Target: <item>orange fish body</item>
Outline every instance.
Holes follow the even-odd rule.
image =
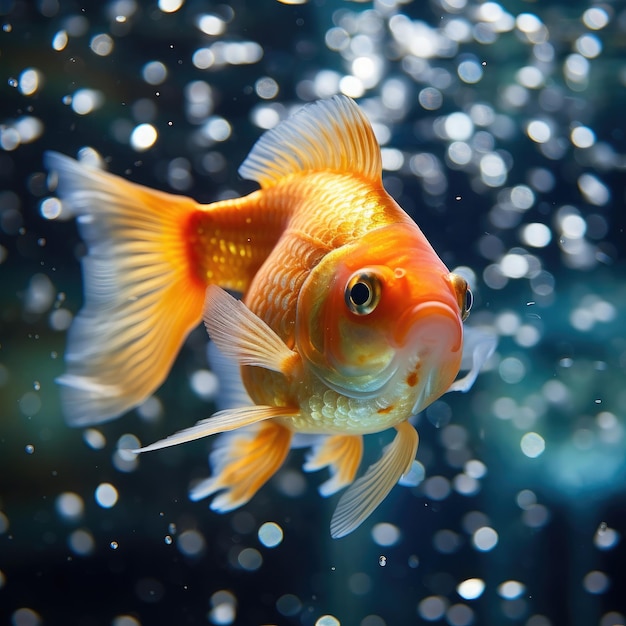
[[[330,468],[332,478],[319,489],[325,496],[349,485],[332,519],[331,534],[337,538],[354,530],[378,505],[414,460],[419,437],[407,420],[451,388],[465,389],[468,384],[453,383],[460,369],[463,350],[463,322],[472,303],[465,279],[450,273],[417,226],[382,188],[380,150],[368,122],[354,102],[342,96],[310,105],[260,139],[240,169],[241,176],[258,181],[262,189],[242,198],[202,206],[186,198],[149,190],[56,154],[47,155],[47,166],[58,173],[58,194],[76,216],[90,252],[84,260],[85,304],[69,333],[68,371],[60,380],[65,411],[71,423],[83,425],[111,419],[145,400],[165,378],[185,336],[203,318],[211,338],[225,358],[236,362],[251,403],[225,410],[141,451],[152,450],[224,431],[239,431],[225,439],[212,460],[213,475],[191,490],[194,500],[219,492],[210,506],[222,512],[244,504],[278,469],[288,453],[294,432],[319,435],[304,469]],[[362,435],[392,427],[398,432],[379,460],[355,481],[362,454]],[[489,348],[472,367],[470,386]],[[244,293],[241,302],[224,292],[224,288]]]

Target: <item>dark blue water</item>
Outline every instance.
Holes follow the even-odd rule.
[[[625,624],[624,575],[626,524],[626,360],[624,200],[626,75],[626,9],[621,2],[478,2],[470,0],[282,3],[268,0],[225,3],[123,0],[99,3],[0,1],[0,586],[0,623],[17,625],[276,624],[386,626],[419,623],[451,625],[610,626]],[[340,92],[356,98],[372,120],[383,149],[386,187],[422,228],[446,263],[469,277],[477,300],[469,322],[498,332],[499,348],[469,394],[446,395],[417,419],[421,440],[417,458],[425,476],[416,487],[397,487],[369,520],[348,538],[332,541],[327,526],[337,498],[321,499],[315,489],[326,477],[301,473],[304,451],[293,451],[286,466],[245,508],[223,517],[187,499],[188,483],[207,474],[207,440],[135,459],[124,451],[193,423],[213,412],[204,331],[198,328],[187,341],[168,380],[148,404],[109,424],[83,432],[64,425],[54,378],[62,373],[66,328],[81,304],[80,258],[85,252],[73,222],[60,220],[41,165],[44,149],[104,158],[110,171],[151,186],[190,195],[202,202],[249,192],[255,185],[237,178],[237,168],[258,136],[303,103]],[[388,436],[368,437],[368,461],[377,458]]]

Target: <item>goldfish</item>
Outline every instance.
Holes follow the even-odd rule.
[[[216,367],[238,378],[244,390],[239,406],[231,406],[138,451],[146,452],[221,433],[211,457],[212,475],[190,489],[193,501],[213,495],[211,509],[224,513],[246,504],[282,465],[296,437],[308,437],[311,449],[304,466],[305,471],[329,470],[330,478],[318,488],[324,497],[346,488],[330,521],[331,537],[349,535],[369,517],[415,461],[419,436],[410,419],[449,390],[467,391],[494,347],[491,338],[464,341],[464,323],[472,305],[472,293],[464,277],[449,271],[418,226],[383,188],[381,150],[367,117],[353,100],[342,95],[308,104],[259,138],[238,171],[242,178],[258,182],[260,188],[246,196],[202,205],[189,198],[150,189],[57,153],[46,153],[45,160],[64,210],[75,216],[88,252],[82,260],[85,300],[68,333],[65,373],[59,378],[62,407],[70,425],[86,426],[110,420],[145,402],[165,379],[187,334],[203,321],[219,358],[234,367]],[[396,434],[379,459],[357,478],[363,455],[363,435],[394,429]],[[462,368],[470,372],[458,379]]]

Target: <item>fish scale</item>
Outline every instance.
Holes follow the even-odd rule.
[[[197,281],[202,285],[214,283],[226,288],[241,292],[247,291],[252,279],[275,245],[283,229],[288,216],[285,211],[265,206],[258,201],[258,194],[252,194],[245,199],[238,199],[223,201],[209,205],[189,215],[186,230],[190,261],[189,265],[193,270]]]
[[[328,252],[356,240],[366,232],[378,227],[403,220],[407,217],[382,188],[373,190],[365,181],[332,172],[321,172],[314,175],[306,174],[297,175],[269,190],[264,202],[269,207],[273,206],[273,196],[278,196],[277,206],[288,204],[291,214],[281,239],[257,273],[245,300],[250,309],[267,322],[289,346],[293,346],[296,303],[301,285],[306,276]],[[311,215],[315,215],[315,222],[311,224]],[[319,189],[324,189],[323,194],[315,193]],[[286,273],[287,281],[282,280]],[[292,200],[287,203],[284,198]]]

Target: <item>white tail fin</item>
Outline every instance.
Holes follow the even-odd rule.
[[[66,210],[77,216],[80,232],[88,247],[88,254],[82,261],[85,301],[69,332],[66,356],[67,372],[57,380],[62,386],[62,402],[67,421],[75,425],[88,425],[112,419],[144,401],[164,380],[187,334],[201,319],[205,285],[193,276],[184,234],[189,215],[199,208],[191,199],[148,189],[56,153],[45,155],[45,166],[58,177],[57,192]]]

